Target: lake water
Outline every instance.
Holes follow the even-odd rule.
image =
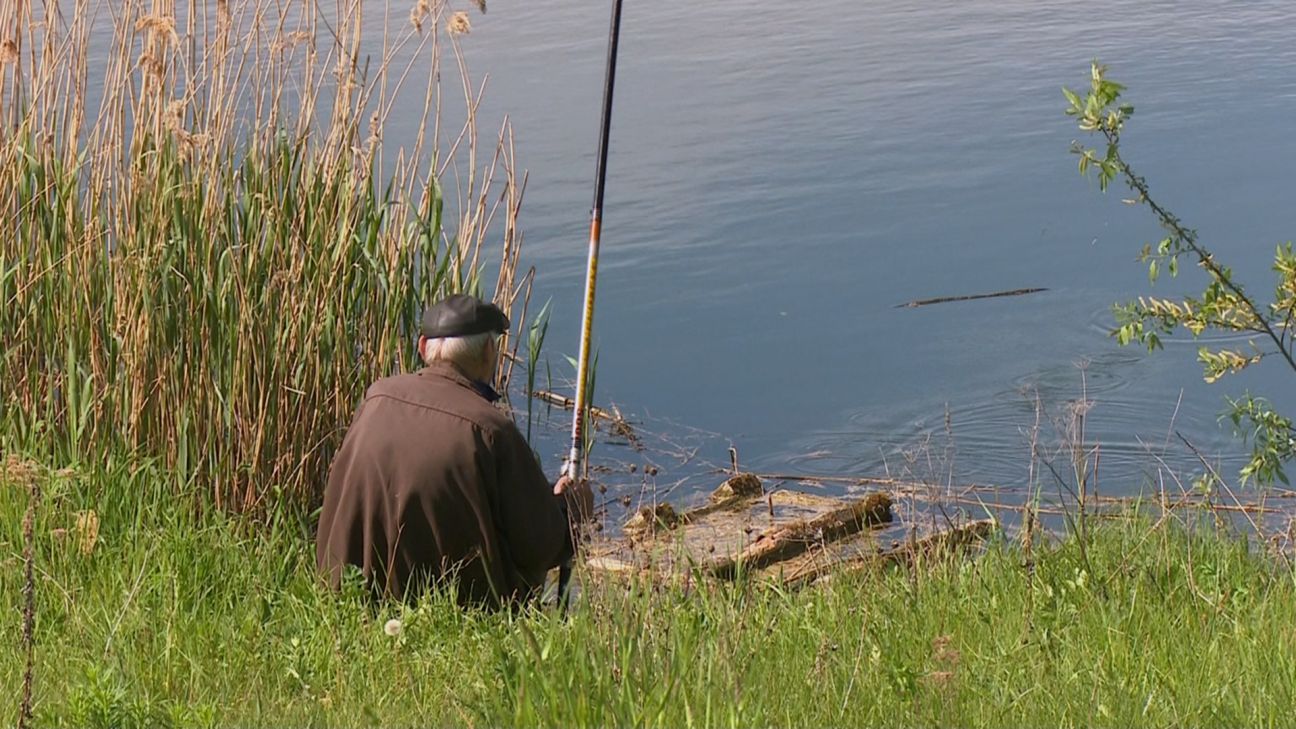
[[[1269,291],[1273,248],[1296,232],[1290,171],[1296,155],[1290,124],[1296,113],[1296,8],[1289,3],[992,1],[859,3],[836,0],[805,6],[756,1],[626,0],[611,150],[596,327],[599,342],[598,399],[715,432],[738,447],[745,466],[766,471],[869,474],[904,470],[904,451],[935,432],[936,470],[966,480],[1022,484],[1026,478],[1035,393],[1054,415],[1081,394],[1082,374],[1091,401],[1088,440],[1102,444],[1100,480],[1106,491],[1136,490],[1156,463],[1140,440],[1188,471],[1193,461],[1176,439],[1163,449],[1172,426],[1235,472],[1242,447],[1216,422],[1226,397],[1251,387],[1293,410],[1290,376],[1277,363],[1211,387],[1202,383],[1191,340],[1176,341],[1152,356],[1109,339],[1110,304],[1150,291],[1137,250],[1161,236],[1148,210],[1121,205],[1122,188],[1105,195],[1078,174],[1068,146],[1077,136],[1059,87],[1084,88],[1093,57],[1107,63],[1137,108],[1124,150],[1163,201],[1259,291]],[[511,115],[530,180],[523,217],[529,260],[540,269],[538,297],[553,299],[550,353],[575,352],[608,4],[494,0],[463,43],[474,70],[490,72],[487,107]],[[1047,286],[1032,296],[896,309],[910,299]],[[1186,268],[1180,279],[1158,282],[1159,296],[1201,290],[1198,271]]]
[[[1105,492],[1136,491],[1157,464],[1149,448],[1187,472],[1196,462],[1169,432],[1175,428],[1234,473],[1243,449],[1217,421],[1226,395],[1253,388],[1293,412],[1296,396],[1277,362],[1215,386],[1202,384],[1192,342],[1180,338],[1152,356],[1109,339],[1110,304],[1150,291],[1137,250],[1161,236],[1149,211],[1120,204],[1121,188],[1105,196],[1078,175],[1068,145],[1078,137],[1059,87],[1085,87],[1090,59],[1104,60],[1138,109],[1126,138],[1125,154],[1168,205],[1257,291],[1269,291],[1273,248],[1296,232],[1290,181],[1296,154],[1296,9],[1288,0],[1239,3],[1001,0],[784,3],[759,0],[626,0],[607,193],[597,322],[599,404],[613,403],[703,460],[727,462],[726,445],[734,443],[746,468],[778,472],[920,476],[1021,486],[1027,477],[1036,398],[1054,416],[1086,390],[1092,402],[1086,440],[1102,445],[1100,482]],[[575,352],[609,3],[492,0],[462,44],[475,74],[489,73],[483,127],[512,118],[520,161],[530,174],[523,214],[526,262],[538,267],[537,299],[551,299],[550,359]],[[909,300],[1046,286],[1044,294],[896,309]],[[375,55],[382,47],[382,13],[406,23],[409,9],[373,1],[366,45]],[[1159,296],[1201,290],[1199,272],[1187,266],[1182,278],[1157,283]],[[383,138],[388,149],[407,143],[399,113]],[[1059,440],[1046,414],[1043,440]],[[544,451],[561,453],[560,435]]]

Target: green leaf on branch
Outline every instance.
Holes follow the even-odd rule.
[[[1120,177],[1133,194],[1123,202],[1148,206],[1168,234],[1154,246],[1144,245],[1137,259],[1147,265],[1149,282],[1154,285],[1163,270],[1177,278],[1180,254],[1190,254],[1209,279],[1199,296],[1175,300],[1147,297],[1112,307],[1117,325],[1111,334],[1121,346],[1139,342],[1151,351],[1162,347],[1161,337],[1183,326],[1195,339],[1207,332],[1254,334],[1264,346],[1263,350],[1252,341],[1249,351],[1203,347],[1197,351],[1205,380],[1212,383],[1276,355],[1296,374],[1296,253],[1291,242],[1277,247],[1272,268],[1278,279],[1272,302],[1259,302],[1248,294],[1242,283],[1234,279],[1232,269],[1217,262],[1212,254],[1200,241],[1197,233],[1152,199],[1147,181],[1134,173],[1121,155],[1120,139],[1124,124],[1132,115],[1135,107],[1119,100],[1126,87],[1106,77],[1107,68],[1095,60],[1091,65],[1090,87],[1085,96],[1063,87],[1068,104],[1065,114],[1075,118],[1079,130],[1100,134],[1105,145],[1101,156],[1097,150],[1074,141],[1070,150],[1079,157],[1079,174],[1094,177],[1104,193],[1111,182]],[[1264,400],[1248,396],[1230,403],[1229,417],[1242,438],[1253,445],[1251,460],[1240,473],[1243,482],[1288,481],[1282,466],[1296,456],[1291,421],[1275,412]]]
[[[1224,376],[1238,372],[1253,364],[1260,362],[1264,355],[1258,350],[1249,355],[1233,350],[1224,350],[1212,351],[1205,346],[1198,349],[1198,360],[1202,363],[1204,371],[1204,378],[1207,383],[1214,383]]]
[[[1074,116],[1081,112],[1082,103],[1078,94],[1063,86],[1062,92],[1070,104],[1065,112],[1069,115]]]
[[[1275,479],[1289,485],[1283,466],[1296,455],[1296,433],[1293,429],[1291,420],[1276,413],[1266,400],[1247,394],[1238,399],[1229,401],[1230,409],[1225,415],[1232,423],[1236,435],[1252,445],[1251,460],[1239,471],[1243,485],[1250,481],[1269,484]]]

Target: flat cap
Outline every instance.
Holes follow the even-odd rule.
[[[460,337],[488,332],[501,333],[508,331],[510,324],[508,317],[498,306],[469,295],[454,294],[424,310],[421,329],[422,335],[429,338]]]

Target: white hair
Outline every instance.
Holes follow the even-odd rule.
[[[460,337],[428,338],[422,351],[423,362],[429,365],[436,361],[448,361],[464,369],[472,371],[480,368],[484,360],[488,346],[495,335],[491,331]]]

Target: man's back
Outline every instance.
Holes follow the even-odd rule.
[[[319,526],[316,560],[336,587],[346,564],[357,565],[370,583],[398,597],[425,580],[434,581],[454,570],[461,602],[490,604],[522,597],[542,583],[545,572],[570,554],[569,526],[560,499],[554,496],[527,443],[509,417],[495,408],[461,372],[448,363],[437,363],[419,372],[379,380],[370,388],[333,462]]]

